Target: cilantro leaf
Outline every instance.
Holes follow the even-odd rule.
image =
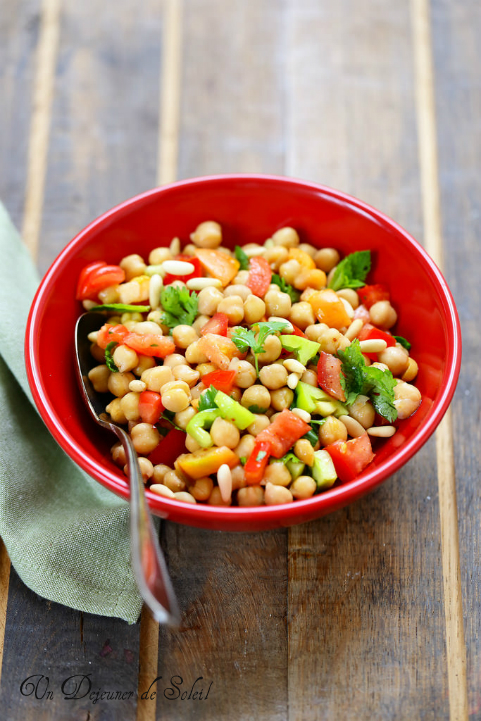
[[[358,288],[364,286],[366,277],[371,267],[371,254],[369,250],[364,251],[357,251],[347,256],[339,263],[329,284],[330,288],[335,291],[345,288]]]
[[[276,285],[280,288],[281,292],[287,293],[290,296],[292,303],[298,302],[301,294],[291,285],[286,282],[280,275],[273,273],[271,279],[271,283]]]
[[[147,312],[151,310],[151,305],[134,305],[118,303],[113,303],[111,304],[105,304],[92,307],[89,311],[100,311],[123,312],[136,312],[143,313]]]
[[[257,346],[257,342],[254,331],[242,327],[238,327],[231,333],[231,339],[235,344],[240,351],[243,352],[247,351],[250,348],[255,349],[253,348]]]
[[[185,430],[183,429],[174,422],[174,419],[175,413],[171,411],[165,410],[160,417],[161,418],[169,422],[172,426],[178,430],[185,432]]]
[[[201,411],[218,408],[214,400],[217,393],[217,389],[211,386],[201,394],[199,400],[198,409],[199,413]]]
[[[319,441],[318,434],[315,430],[311,428],[302,438],[308,440],[311,444],[314,447],[318,442]]]
[[[247,462],[247,457],[245,456],[243,456],[239,458],[240,462],[243,466],[245,466]]]
[[[190,294],[188,288],[168,285],[161,291],[161,302],[164,312],[162,316],[162,324],[166,325],[170,328],[174,328],[178,325],[192,325],[196,317],[198,308],[198,302],[197,295],[194,291]]]
[[[119,372],[119,370],[115,363],[113,359],[113,351],[118,344],[116,341],[112,341],[105,347],[105,362],[107,366],[111,372]]]
[[[364,381],[365,361],[360,348],[360,344],[358,339],[354,339],[352,342],[344,351],[338,350],[337,355],[342,361],[340,381],[346,396],[346,401],[347,405],[351,405],[355,400],[359,394],[363,393]]]
[[[398,336],[394,335],[393,338],[405,348],[409,351],[411,348],[411,344],[408,340],[401,336]]]
[[[254,356],[257,374],[259,372],[257,356],[264,352],[264,343],[268,335],[283,330],[289,326],[289,321],[268,321],[254,324],[250,329],[239,327],[234,330],[231,335],[231,339],[241,352],[245,352],[250,348]],[[257,338],[256,334],[252,328],[257,328]]]
[[[368,366],[365,371],[366,376],[364,390],[366,394],[370,397],[376,411],[390,422],[393,422],[397,417],[397,410],[394,405],[394,389],[397,383],[390,371],[384,371],[379,368]]]
[[[237,260],[239,261],[241,270],[249,270],[249,259],[247,255],[240,246],[236,245],[234,253]]]

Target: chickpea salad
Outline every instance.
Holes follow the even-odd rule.
[[[392,332],[398,318],[386,285],[365,283],[372,264],[370,250],[361,250],[342,258],[336,248],[319,248],[301,241],[295,228],[282,227],[262,244],[250,243],[230,249],[222,245],[222,227],[215,221],[206,221],[197,226],[184,248],[176,237],[168,247],[153,248],[146,260],[137,254],[127,255],[115,266],[99,260],[82,269],[76,294],[86,310],[104,313],[105,325],[88,336],[95,365],[88,374],[95,391],[106,395],[106,411],[115,423],[127,426],[137,453],[145,483],[153,493],[188,503],[249,507],[288,503],[309,497],[356,478],[374,459],[373,445],[396,434],[397,423],[415,413],[423,398],[413,383],[419,368],[410,354],[410,342]],[[113,461],[127,473],[125,452],[119,442],[110,449]]]

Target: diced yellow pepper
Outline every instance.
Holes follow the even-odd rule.
[[[193,453],[180,455],[176,462],[181,471],[191,478],[194,479],[205,477],[217,472],[221,465],[226,464],[231,468],[239,464],[239,458],[232,450],[225,446],[198,450]]]

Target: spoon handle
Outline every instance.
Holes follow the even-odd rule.
[[[129,471],[131,515],[130,520],[132,569],[140,592],[145,602],[158,622],[172,626],[178,626],[180,622],[180,614],[175,594],[171,582],[166,564],[153,523],[151,514],[145,496],[144,483],[137,455],[130,437],[123,429],[114,424],[103,421],[117,436],[121,442],[125,451]]]

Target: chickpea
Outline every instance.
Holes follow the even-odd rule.
[[[115,285],[109,286],[100,291],[99,291],[98,295],[99,299],[102,304],[110,304],[117,303],[119,300],[118,286],[116,283]]]
[[[141,335],[148,335],[152,334],[157,335],[162,335],[161,329],[159,325],[153,321],[142,321],[135,324],[132,329],[136,334]]]
[[[264,480],[273,484],[286,487],[293,481],[290,473],[285,464],[279,461],[276,461],[267,465],[264,475]]]
[[[279,358],[282,350],[282,345],[280,340],[278,336],[274,335],[269,335],[264,342],[263,346],[265,350],[257,356],[260,363],[271,363]]]
[[[173,339],[177,347],[185,349],[192,343],[198,340],[199,336],[193,327],[186,325],[178,325],[173,329],[172,334]]]
[[[118,345],[115,349],[112,356],[115,364],[121,373],[133,370],[138,365],[139,359],[137,353],[126,345]]]
[[[133,380],[135,380],[135,376],[129,372],[122,373],[121,371],[117,373],[111,373],[108,380],[108,390],[114,395],[118,397],[122,397],[129,392],[129,383]]]
[[[172,470],[170,467],[164,464],[158,464],[154,466],[153,473],[153,477],[156,484],[163,484],[164,476],[165,478],[166,473]]]
[[[282,264],[279,269],[279,274],[285,281],[293,286],[296,280],[301,274],[303,269],[300,263],[296,259],[291,259]]]
[[[162,403],[167,410],[177,413],[186,409],[189,404],[189,397],[185,390],[181,388],[170,388],[169,390],[163,391],[161,397]]]
[[[284,387],[270,392],[271,400],[271,404],[273,408],[277,411],[281,411],[285,409],[290,407],[292,403],[294,398],[294,394],[292,390],[288,387]]]
[[[186,482],[181,478],[177,472],[173,470],[170,470],[164,475],[163,484],[173,492],[178,493],[186,490]]]
[[[178,365],[185,364],[189,363],[183,355],[176,353],[174,353],[167,356],[164,360],[163,367],[169,367],[172,369]]]
[[[186,407],[186,409],[175,414],[174,418],[174,422],[183,430],[185,430],[189,422],[196,414],[195,410],[192,406]]]
[[[203,315],[212,316],[217,310],[218,305],[223,299],[223,293],[215,287],[210,286],[201,290],[198,295],[198,312]]]
[[[255,436],[250,434],[246,434],[242,436],[238,445],[234,450],[234,451],[239,458],[248,458],[251,454],[253,450],[255,443]]]
[[[293,247],[297,247],[300,242],[299,236],[297,232],[294,228],[286,226],[276,231],[272,236],[273,241],[276,246],[282,246],[288,248]]]
[[[264,298],[266,313],[267,316],[273,316],[287,318],[291,311],[292,302],[290,297],[287,293],[283,293],[278,290],[268,290]]]
[[[159,393],[165,384],[173,380],[173,374],[171,368],[165,365],[163,366],[155,366],[144,371],[141,376],[141,380],[146,384],[148,390]]]
[[[281,485],[275,485],[269,481],[266,485],[265,490],[264,498],[266,505],[274,505],[288,503],[293,501],[293,496],[289,489],[284,487]]]
[[[289,490],[290,490],[294,498],[300,500],[308,498],[313,496],[315,492],[317,487],[316,483],[312,477],[308,476],[300,476],[292,483]]]
[[[368,397],[363,395],[359,395],[349,409],[349,415],[362,425],[365,429],[369,428],[374,424],[375,416],[375,411]]]
[[[287,262],[289,254],[287,248],[283,246],[274,246],[274,247],[266,249],[264,257],[274,271],[277,271],[282,263]]]
[[[106,412],[110,415],[112,422],[123,425],[127,423],[127,420],[121,408],[120,403],[120,398],[114,398],[106,407]]]
[[[161,264],[166,260],[172,259],[172,255],[168,247],[159,247],[152,250],[149,255],[148,260],[150,265],[157,265]]]
[[[249,275],[249,271],[245,270],[242,270],[238,272],[238,273],[234,278],[232,282],[233,284],[237,284],[244,285],[247,281]]]
[[[310,303],[304,301],[293,304],[288,319],[303,331],[306,327],[315,323],[315,317]]]
[[[215,445],[220,447],[225,446],[232,449],[238,445],[240,440],[240,434],[239,430],[234,423],[219,417],[217,417],[214,421],[211,427],[210,432],[211,437]]]
[[[129,392],[121,398],[120,405],[121,409],[128,421],[137,421],[140,419],[139,406],[139,400],[140,394],[133,392]]]
[[[232,284],[224,289],[224,298],[233,296],[237,296],[241,297],[243,303],[246,300],[248,296],[252,294],[251,290],[245,285],[237,284]]]
[[[203,315],[199,315],[194,322],[192,326],[192,327],[196,332],[199,336],[202,329],[210,319],[209,316]]]
[[[314,387],[318,387],[318,378],[317,373],[311,370],[306,370],[301,376],[300,381],[308,384]]]
[[[394,346],[395,347],[388,347],[383,351],[378,354],[379,361],[387,365],[389,369],[394,376],[402,376],[408,368],[409,362],[409,356],[407,351],[403,348]]]
[[[418,364],[413,358],[409,358],[408,364],[407,368],[402,376],[402,380],[408,382],[412,381],[417,376],[418,372]]]
[[[179,365],[174,367],[173,371],[172,371],[174,379],[184,381],[191,387],[195,385],[199,379],[200,375],[198,371],[191,368],[187,365]]]
[[[95,367],[90,370],[88,374],[88,377],[97,393],[107,393],[109,390],[108,386],[108,382],[110,375],[110,371],[108,367],[104,364]]]
[[[238,490],[246,486],[247,484],[245,477],[245,472],[243,466],[239,465],[231,469],[232,483],[232,491]]]
[[[326,273],[329,273],[339,263],[340,259],[340,255],[338,251],[333,248],[324,248],[319,250],[314,257],[317,267],[322,270]]]
[[[126,463],[126,457],[125,450],[120,442],[114,445],[111,450],[112,459],[117,466],[123,467]]]
[[[214,221],[204,221],[198,225],[194,232],[189,236],[195,246],[202,248],[215,249],[221,245],[222,241],[222,230],[220,224]]]
[[[193,365],[203,364],[208,362],[207,356],[199,349],[198,345],[199,341],[195,341],[186,349],[185,354],[184,362],[189,363]],[[166,360],[170,357],[169,355]]]
[[[276,364],[267,365],[262,368],[259,373],[259,377],[264,386],[270,390],[276,390],[286,385],[288,376],[287,369],[282,365],[275,363]]]
[[[249,294],[244,302],[244,320],[249,324],[255,323],[261,320],[264,316],[266,312],[266,306],[263,300],[255,295]]]
[[[186,436],[185,445],[188,451],[192,453],[201,448],[201,447],[194,438],[192,438],[188,433]]]
[[[218,305],[217,312],[226,314],[229,320],[229,325],[238,325],[242,321],[244,317],[243,298],[238,295],[233,295],[223,299]]]
[[[299,439],[294,446],[294,452],[297,457],[304,463],[309,466],[313,465],[315,456],[314,455],[314,450],[310,442],[306,439]]]
[[[98,346],[97,343],[92,343],[90,347],[90,352],[94,359],[99,363],[103,364],[105,360],[105,351]]]
[[[262,385],[255,384],[249,387],[245,390],[242,396],[241,403],[244,407],[248,408],[252,406],[257,406],[259,409],[264,410],[268,409],[271,404],[271,398],[268,390]]]
[[[209,363],[202,363],[197,365],[196,369],[199,373],[201,379],[203,376],[215,371],[218,370],[217,366],[212,363],[208,362]]]
[[[237,499],[239,507],[252,507],[259,506],[264,504],[264,490],[262,486],[258,485],[244,487],[239,489],[237,495]]]
[[[247,429],[249,434],[256,436],[264,430],[270,425],[270,421],[269,417],[263,414],[256,414],[255,420],[249,425]]]
[[[236,371],[235,381],[234,381],[237,386],[244,389],[250,387],[256,382],[257,376],[256,370],[252,364],[245,360],[240,360],[233,358],[228,369]]]
[[[147,458],[143,457],[139,457],[138,460],[140,468],[144,483],[150,479],[153,475],[153,470],[154,468],[152,463]],[[126,464],[123,469],[125,474],[128,475],[128,464]]]
[[[224,501],[221,494],[220,489],[217,485],[213,489],[208,501],[208,505],[222,506],[226,506],[226,507],[231,505],[231,497],[228,501]]]
[[[125,277],[126,281],[130,281],[132,278],[143,275],[145,274],[146,266],[145,262],[140,255],[136,254],[132,254],[123,258],[119,263],[120,267],[125,271]]]
[[[319,435],[319,440],[322,446],[327,446],[340,440],[342,441],[346,441],[348,436],[346,428],[343,423],[333,416],[328,416],[325,422],[320,426]]]
[[[159,443],[161,438],[160,434],[156,428],[152,425],[147,423],[138,423],[131,431],[131,435],[135,450],[138,454],[147,455],[155,449]]]
[[[151,368],[155,367],[156,365],[155,361],[153,357],[145,356],[140,355],[138,365],[133,369],[133,373],[137,376],[141,377],[144,371]]]
[[[354,289],[349,288],[345,288],[337,291],[337,296],[345,300],[350,304],[353,309],[355,309],[359,306],[360,302],[359,301],[359,297],[357,293]]]
[[[193,485],[189,486],[188,490],[193,497],[198,501],[207,501],[211,494],[214,486],[212,479],[209,477],[201,477],[203,478],[196,479]]]
[[[383,329],[389,329],[397,322],[397,314],[390,302],[385,300],[373,304],[369,310],[370,319],[373,324]]]
[[[398,413],[398,419],[402,420],[407,418],[410,416],[416,411],[420,404],[422,399],[420,391],[414,386],[401,380],[395,387],[394,390],[395,399],[394,404]]]

